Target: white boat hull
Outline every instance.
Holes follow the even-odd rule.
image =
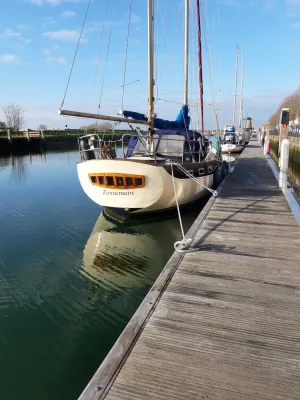
[[[98,159],[81,162],[77,164],[78,175],[82,187],[84,191],[94,202],[103,207],[123,209],[134,214],[169,209],[176,206],[172,176],[162,167],[126,160],[100,160]],[[179,205],[184,205],[195,201],[210,194],[204,186],[212,188],[213,184],[213,172],[211,174],[196,178],[197,182],[190,178],[184,179],[174,178],[177,196]],[[99,173],[116,173],[141,175],[145,176],[145,186],[140,188],[126,189],[105,188],[94,185],[90,182],[89,175]]]
[[[244,147],[244,145],[241,145],[226,143],[222,144],[221,145],[221,152],[224,153],[229,153],[227,154],[234,153],[238,153],[243,151]]]

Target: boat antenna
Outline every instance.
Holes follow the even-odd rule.
[[[234,101],[234,107],[233,112],[232,123],[235,127],[236,117],[236,106],[237,94],[238,76],[238,69],[239,51],[239,46],[237,46],[236,49],[236,65],[235,80],[235,84]]]
[[[196,0],[197,12],[198,33],[198,56],[199,74],[200,94],[200,101],[201,119],[202,128],[201,130],[203,136],[204,134],[204,119],[203,98],[203,78],[202,57],[202,47],[201,32],[201,28],[200,7],[200,0]]]
[[[185,0],[185,24],[184,45],[185,54],[184,61],[184,105],[188,106],[188,71],[189,41],[189,0]]]

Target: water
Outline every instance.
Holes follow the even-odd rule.
[[[77,151],[34,156],[28,156],[0,159],[0,191],[1,195],[0,226],[0,400],[61,400],[73,400],[77,398],[141,302],[173,251],[173,243],[180,238],[180,228],[176,217],[167,220],[131,225],[121,225],[107,221],[101,214],[101,209],[86,197],[78,183],[76,169]],[[198,209],[184,215],[185,230],[193,222],[200,210]]]

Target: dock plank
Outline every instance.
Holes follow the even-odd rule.
[[[300,230],[284,196],[258,144],[253,142],[245,150],[234,171],[226,181],[205,220],[201,222],[193,241],[194,252],[185,254],[171,279],[163,289],[163,293],[125,359],[121,363],[105,394],[95,394],[93,399],[120,400],[165,399],[208,400],[287,400],[300,399]]]

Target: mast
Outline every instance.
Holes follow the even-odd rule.
[[[201,119],[202,128],[201,130],[203,136],[204,134],[204,120],[203,99],[203,78],[202,57],[202,51],[201,32],[201,28],[200,7],[200,0],[196,0],[197,10],[197,14],[198,34],[198,60],[199,74],[200,94],[200,101]]]
[[[238,66],[239,50],[239,46],[237,46],[236,49],[236,65],[235,82],[235,86],[234,101],[234,105],[233,114],[232,123],[235,127],[236,115],[236,106],[237,94],[238,76]]]
[[[242,69],[241,86],[241,92],[240,109],[240,124],[241,134],[243,134],[243,118],[244,94],[244,53],[242,53]]]
[[[154,102],[154,84],[153,61],[153,0],[148,0],[148,118],[149,128],[150,134],[153,129],[153,122]]]
[[[189,41],[189,0],[185,0],[185,27],[184,48],[185,52],[184,65],[184,105],[188,106],[188,71]]]

